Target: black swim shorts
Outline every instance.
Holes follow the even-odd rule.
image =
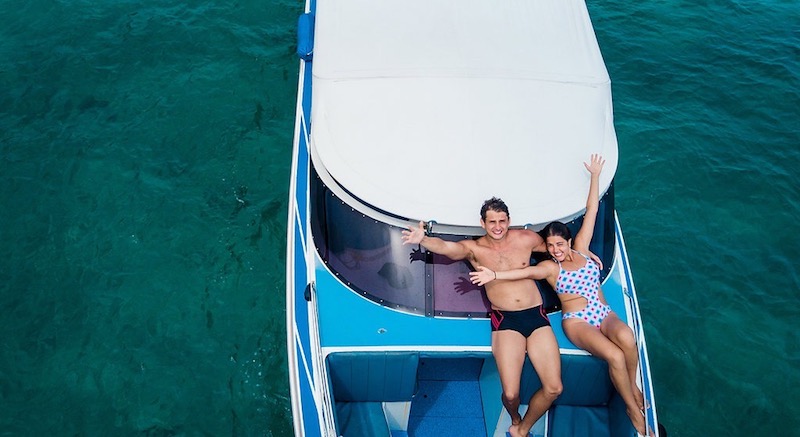
[[[504,311],[492,309],[490,314],[491,318],[492,331],[505,330],[513,330],[518,332],[527,338],[537,329],[544,326],[550,326],[549,319],[542,305],[519,311]]]

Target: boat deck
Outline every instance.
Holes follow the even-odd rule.
[[[385,432],[384,416],[389,422],[392,436],[482,436],[494,430],[490,437],[503,437],[511,421],[500,402],[499,375],[492,355],[489,319],[484,317],[461,318],[447,317],[428,317],[388,308],[356,294],[323,268],[316,273],[318,293],[321,350],[327,359],[339,423],[376,424],[378,430]],[[546,435],[549,422],[558,423],[564,435],[569,435],[574,420],[583,421],[582,427],[592,423],[608,423],[609,407],[617,397],[610,383],[605,362],[592,357],[569,341],[561,327],[561,311],[549,315],[561,351],[564,391],[550,411],[537,422],[531,436]],[[625,298],[619,266],[614,265],[603,285],[608,303],[623,320],[628,320],[630,310]],[[542,385],[527,360],[522,375],[521,398],[527,399]],[[379,431],[360,429],[354,432],[372,435]],[[380,382],[390,380],[391,387]],[[364,421],[364,416],[378,418]]]
[[[317,289],[325,291],[318,294],[319,317],[321,346],[324,351],[363,350],[377,349],[382,350],[462,351],[491,352],[491,342],[489,320],[486,316],[467,318],[441,317],[428,317],[392,309],[360,296],[319,266]],[[604,294],[610,306],[623,321],[628,321],[628,311],[622,290],[622,279],[617,268],[613,268],[603,284]],[[566,336],[561,327],[561,311],[549,314],[550,320],[562,353],[583,353]]]

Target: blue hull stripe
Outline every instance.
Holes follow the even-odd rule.
[[[622,267],[625,274],[625,279],[627,288],[626,292],[629,296],[633,310],[633,322],[635,330],[634,332],[639,348],[639,359],[642,377],[642,387],[643,395],[649,407],[645,412],[645,418],[648,429],[653,430],[657,435],[657,416],[655,410],[655,404],[650,377],[649,361],[648,359],[643,329],[640,318],[641,317],[638,306],[638,300],[636,295],[624,242],[618,218],[615,217],[615,223],[618,246],[621,252]]]

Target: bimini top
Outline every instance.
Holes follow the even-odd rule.
[[[538,224],[575,217],[585,209],[589,175],[582,164],[594,153],[601,153],[607,160],[601,179],[601,195],[608,189],[617,166],[618,153],[613,121],[610,81],[583,0],[466,0],[455,2],[420,0],[339,0],[317,2],[312,85],[311,142],[314,165],[326,171],[348,192],[376,208],[412,220],[434,220],[442,225],[477,226],[481,202],[495,195],[508,203],[513,225]]]

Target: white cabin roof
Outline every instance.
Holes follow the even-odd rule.
[[[602,154],[607,161],[601,178],[601,194],[608,188],[616,171],[618,155],[613,116],[610,82],[583,0],[462,0],[455,2],[420,0],[340,0],[317,2],[312,85],[311,146],[315,165],[323,168],[349,192],[372,206],[412,220],[434,220],[441,224],[478,226],[481,203],[494,195],[509,204],[512,225],[541,224],[578,215],[584,210],[590,177],[583,165],[593,152]]]

